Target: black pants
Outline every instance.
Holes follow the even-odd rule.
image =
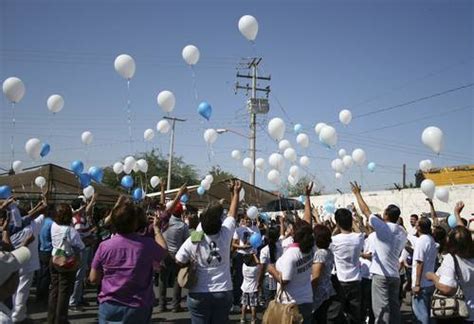
[[[313,314],[313,318],[312,323],[317,324],[339,324],[345,322],[344,317],[342,310],[342,304],[337,296],[333,296],[324,302]]]
[[[50,267],[51,255],[51,251],[47,252],[39,251],[40,268],[37,274],[37,280],[36,284],[37,286],[36,297],[38,301],[42,301],[47,302],[51,280]]]
[[[172,308],[175,309],[180,306],[181,298],[181,288],[178,284],[177,279],[177,275],[179,270],[177,265],[175,261],[172,257],[168,255],[163,262],[160,270],[159,277],[159,306],[163,308],[166,307],[166,293],[169,286],[173,286],[173,291]]]
[[[233,278],[232,276],[233,284],[233,301],[234,305],[240,305],[241,296],[242,294],[241,287],[243,280],[242,268],[243,264],[243,259],[244,255],[241,253],[235,253],[233,260]]]
[[[49,293],[48,310],[48,315],[47,320],[48,324],[62,324],[67,323],[68,313],[69,299],[73,291],[76,274],[76,271],[64,272],[58,272],[54,266],[50,262],[51,284],[51,289]]]
[[[375,321],[374,315],[372,309],[372,302],[371,287],[372,283],[371,279],[363,278],[361,284],[362,288],[361,311],[361,318],[364,322],[367,316],[369,317],[369,324],[373,324]]]
[[[338,296],[337,298],[341,301],[343,306],[343,310],[348,320],[348,323],[355,324],[355,323],[360,324],[361,322],[361,302],[362,296],[361,285],[361,281],[345,282],[338,282],[337,278],[333,278],[333,284]]]

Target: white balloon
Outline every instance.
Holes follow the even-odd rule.
[[[332,169],[336,172],[339,173],[343,173],[345,171],[345,167],[343,161],[340,159],[334,159],[331,164]]]
[[[171,128],[171,126],[167,120],[166,119],[162,119],[164,120],[160,120],[157,124],[156,127],[159,132],[163,134],[168,133]]]
[[[421,138],[423,143],[424,144],[433,151],[438,154],[440,153],[443,147],[444,143],[443,134],[442,130],[437,127],[433,126],[432,126],[425,128],[425,129],[422,134]]]
[[[292,162],[296,161],[297,157],[296,151],[292,148],[287,148],[284,152],[284,157],[288,160]]]
[[[141,172],[146,173],[148,172],[148,166],[149,168],[147,161],[144,159],[139,159],[136,163],[136,164]]]
[[[35,185],[41,188],[43,188],[46,183],[46,179],[42,176],[39,176],[35,178]]]
[[[254,17],[250,15],[243,15],[239,20],[238,24],[238,28],[241,33],[247,40],[251,41],[255,41],[256,37],[258,33],[258,23],[255,17]]]
[[[239,194],[239,201],[243,201],[245,198],[245,192],[244,188],[242,188]]]
[[[281,154],[277,153],[272,153],[269,158],[268,162],[271,167],[280,171],[282,171],[285,165],[285,161],[283,156]]]
[[[363,149],[357,148],[359,149],[355,149],[352,153],[352,157],[353,161],[359,165],[363,165],[366,161],[366,155]]]
[[[291,186],[295,186],[297,184],[298,180],[293,177],[294,176],[288,175],[288,179],[287,177],[289,183]]]
[[[151,141],[154,137],[154,133],[153,129],[146,129],[144,132],[144,140],[147,141]]]
[[[289,173],[293,178],[298,179],[299,177],[299,171],[300,171],[298,166],[296,165],[294,165],[290,167],[289,172]]]
[[[196,46],[192,45],[188,45],[183,48],[182,52],[182,56],[185,62],[189,65],[195,65],[199,60],[200,56],[200,52],[198,48]]]
[[[42,147],[41,142],[39,139],[35,138],[32,138],[28,140],[25,145],[25,149],[27,154],[31,159],[36,160],[40,158],[40,155]]]
[[[338,172],[335,173],[335,178],[337,179],[341,179],[342,178],[342,174]]]
[[[200,184],[206,191],[210,189],[211,185],[211,183],[205,180],[202,180]]]
[[[135,166],[136,165],[124,165],[123,168],[123,172],[128,175],[130,174]]]
[[[419,162],[419,166],[420,170],[424,172],[428,172],[432,167],[432,161],[428,159],[429,160],[423,160]]]
[[[342,159],[343,157],[347,155],[347,153],[345,149],[340,149],[338,152],[338,156]]]
[[[87,187],[83,189],[83,193],[86,199],[87,199],[91,198],[94,194],[95,190],[93,186],[90,185],[88,186]]]
[[[315,126],[315,132],[318,136],[319,135],[322,129],[326,126],[328,125],[322,122],[319,123],[318,122]]]
[[[214,180],[214,178],[211,174],[207,174],[209,175],[206,175],[204,180],[212,184]]]
[[[352,155],[345,155],[342,159],[343,162],[346,169],[350,168],[353,164],[353,160],[351,156]]]
[[[291,144],[288,140],[284,139],[280,141],[278,145],[280,151],[283,152],[288,148],[292,147],[291,146]]]
[[[443,202],[448,203],[449,199],[449,192],[447,188],[437,188],[435,192],[435,195],[437,199]]]
[[[432,199],[434,198],[435,190],[435,184],[432,180],[428,179],[424,179],[426,180],[423,180],[420,186],[421,191],[429,198]]]
[[[155,188],[158,185],[160,184],[160,178],[157,176],[153,176],[150,180],[150,185],[153,187],[151,188]]]
[[[299,133],[296,139],[296,141],[297,143],[304,148],[307,148],[309,145],[309,139],[308,135],[304,133]]]
[[[203,137],[204,137],[205,142],[208,144],[212,144],[217,140],[218,134],[215,129],[207,129],[204,133]]]
[[[231,153],[232,158],[238,160],[242,159],[241,158],[241,152],[238,150],[233,150]]]
[[[93,134],[89,131],[84,131],[81,136],[81,140],[83,144],[88,145],[92,143],[93,139]]]
[[[118,175],[124,171],[124,166],[121,162],[117,162],[113,164],[113,172]]]
[[[61,111],[63,109],[64,105],[64,100],[61,95],[55,94],[53,94],[48,98],[47,103],[48,110],[53,113],[57,113]]]
[[[135,66],[135,62],[133,58],[129,55],[125,54],[120,54],[122,55],[117,56],[114,62],[114,67],[117,72],[121,76],[125,79],[129,80],[134,76],[136,67]]]
[[[271,119],[268,125],[268,131],[270,135],[273,139],[278,141],[282,139],[284,135],[285,131],[285,125],[284,121],[280,118],[274,118],[272,119]]]
[[[254,167],[254,165],[252,159],[248,157],[247,157],[243,159],[242,163],[245,168],[250,172],[253,171]]]
[[[276,185],[279,185],[281,181],[280,172],[277,170],[274,169],[268,172],[267,179],[272,183]]]
[[[350,110],[344,109],[345,110],[341,110],[339,114],[339,119],[342,124],[347,125],[351,122],[352,118],[352,114]]]
[[[164,112],[169,113],[174,109],[176,101],[174,94],[172,92],[168,90],[164,90],[159,93],[157,97],[157,102]]]
[[[3,92],[10,102],[17,103],[22,99],[25,93],[25,88],[24,84],[21,79],[20,79],[16,77],[9,77],[4,81],[2,86]]]
[[[302,156],[299,161],[301,166],[306,167],[308,167],[310,165],[310,161],[309,157],[305,156]]]
[[[12,169],[14,172],[16,174],[22,171],[22,161],[18,160],[17,160],[12,163]]]
[[[263,171],[265,168],[265,160],[262,158],[257,158],[255,162],[255,165],[258,171]]]
[[[140,170],[139,166],[136,162],[135,165],[134,165],[132,170],[136,173],[138,173]]]
[[[124,163],[124,170],[133,170],[136,164],[136,161],[134,157],[133,156],[129,156],[125,158]]]
[[[337,142],[337,134],[335,129],[331,126],[325,125],[321,130],[319,134],[319,140],[323,143],[330,147],[336,146]]]
[[[252,206],[247,209],[247,215],[250,219],[254,220],[255,219],[258,217],[258,209],[254,206]]]

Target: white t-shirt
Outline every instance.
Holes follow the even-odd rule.
[[[344,282],[361,281],[361,272],[360,255],[364,248],[364,233],[351,233],[345,234],[341,233],[332,237],[332,241],[330,248],[334,255],[336,272],[337,272],[337,276],[340,282]]]
[[[258,227],[254,226],[249,227],[245,226],[238,226],[240,227],[236,228],[233,237],[234,240],[239,240],[239,246],[243,246],[249,244],[250,237],[254,232],[260,233]],[[248,249],[237,249],[237,253],[245,254],[249,254],[257,252],[254,249],[250,248]]]
[[[192,293],[215,292],[232,291],[232,283],[230,269],[230,248],[233,235],[235,228],[235,219],[232,217],[226,217],[218,234],[214,235],[205,235],[200,243],[191,243],[191,236],[182,244],[175,257],[177,261],[183,264],[187,264],[191,258],[196,258],[197,264],[196,274],[197,278],[197,282],[195,286],[189,290]]]
[[[360,259],[361,267],[361,276],[362,278],[371,279],[370,268],[372,261],[361,257]],[[363,252],[367,254],[370,253],[373,255],[375,253],[374,248],[375,232],[372,232],[364,241],[364,248]]]
[[[258,275],[261,267],[260,265],[254,266],[248,266],[244,263],[242,267],[243,281],[241,287],[242,292],[245,293],[250,293],[257,292],[258,290]]]
[[[51,254],[54,255],[57,249],[61,247],[63,240],[67,230],[69,229],[69,233],[67,234],[66,239],[72,247],[81,250],[85,248],[85,246],[81,239],[79,234],[72,226],[64,225],[59,225],[53,221],[51,228],[51,237],[53,249]]]
[[[374,215],[371,215],[369,219],[370,225],[374,228],[376,235],[374,241],[374,253],[370,269],[371,274],[389,277],[399,278],[399,259],[402,251],[405,246],[407,239],[407,235],[403,228],[395,223],[385,222]]]
[[[281,274],[283,281],[289,281],[285,287],[285,292],[283,292],[281,296],[281,302],[285,304],[290,303],[300,304],[313,302],[313,295],[311,283],[311,276],[313,260],[313,252],[302,254],[299,248],[296,244],[292,244],[283,254],[278,260],[276,264],[276,268]],[[277,291],[280,289],[280,284],[278,284]],[[288,299],[285,293],[286,292],[288,295]]]
[[[282,235],[280,238],[283,251],[283,253],[286,252],[286,251],[290,245],[292,245],[294,242],[293,236],[289,236],[286,238],[285,239]]]
[[[464,293],[465,300],[470,312],[469,321],[474,321],[474,258],[468,259],[457,257],[461,279],[458,281],[456,278],[455,264],[451,254],[445,254],[440,266],[437,271],[437,275],[440,276],[440,283],[450,287],[457,287],[459,282]]]
[[[261,249],[260,254],[260,263],[263,265],[267,265],[272,264],[270,256],[270,249],[268,245],[267,245]],[[276,290],[277,286],[276,280],[274,279],[272,275],[270,275],[268,271],[266,271],[264,276],[268,276],[268,282],[269,290]],[[278,240],[275,245],[276,246],[275,253],[275,259],[276,261],[280,258],[283,253],[283,251],[280,240],[279,242]]]
[[[22,218],[21,213],[16,202],[14,202],[10,204],[8,209],[10,214],[10,224],[12,224],[16,227],[21,227],[22,225]]]
[[[33,235],[34,239],[27,247],[31,254],[31,258],[23,265],[19,271],[20,275],[32,272],[40,269],[39,254],[38,255],[39,233],[43,225],[44,221],[44,215],[40,215],[30,222],[30,224],[26,226],[20,231],[11,236],[11,240],[13,245],[18,248],[28,236]]]
[[[434,272],[435,262],[436,262],[437,250],[436,243],[431,235],[422,234],[416,241],[414,248],[413,256],[412,271],[412,287],[415,287],[416,283],[417,261],[423,262],[423,271],[421,277],[420,285],[422,288],[426,287],[430,287],[435,284],[431,281],[427,280],[425,276],[427,272]]]

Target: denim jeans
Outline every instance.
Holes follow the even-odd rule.
[[[400,278],[392,277],[388,277],[377,275],[373,275],[372,282],[372,306],[375,318],[375,323],[379,324],[384,323],[397,324],[401,323],[401,315],[399,299],[399,294]]]
[[[431,299],[434,292],[435,286],[421,288],[420,292],[417,296],[413,295],[412,298],[413,319],[413,323],[419,323],[423,324],[434,323],[430,319],[430,311]]]
[[[74,289],[69,301],[69,306],[77,306],[83,302],[84,279],[85,279],[88,270],[89,262],[91,251],[91,247],[85,247],[81,252],[81,263],[76,273],[76,279],[74,285]]]
[[[123,324],[146,323],[150,323],[152,314],[152,307],[140,307],[136,308],[127,306],[121,304],[110,302],[104,302],[99,305],[99,324],[108,324],[117,323]]]
[[[298,309],[303,318],[303,323],[301,324],[311,324],[312,320],[312,303],[304,303],[302,304],[298,304]]]
[[[233,291],[226,291],[224,292],[191,293],[188,294],[187,301],[188,307],[191,314],[191,324],[224,324],[229,322],[228,317],[232,306],[233,296]]]
[[[269,287],[269,276],[264,276],[263,287],[263,295],[265,306],[268,306],[268,303],[275,298],[276,292],[276,290],[270,290]]]

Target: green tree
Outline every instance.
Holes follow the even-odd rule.
[[[153,176],[157,176],[166,181],[167,180],[168,164],[168,159],[160,152],[156,150],[152,150],[151,152],[140,153],[134,156],[137,159],[145,159],[148,164],[148,171],[146,175],[140,172],[138,173],[132,172],[135,186],[141,186],[145,187],[147,192],[156,191],[160,189],[158,188],[152,189],[148,180]],[[171,188],[178,188],[184,183],[191,185],[198,184],[199,181],[197,172],[194,166],[184,162],[183,157],[173,157],[171,180]],[[112,167],[110,166],[104,169],[104,178],[103,183],[113,188],[120,188],[120,180],[123,176],[123,174],[117,175],[114,173]]]
[[[321,185],[316,181],[308,176],[304,176],[294,185],[292,185],[287,182],[286,185],[289,197],[295,197],[306,194],[305,193],[305,189],[306,185],[310,182],[314,182],[313,191],[314,195],[321,195],[325,187]]]
[[[214,178],[214,182],[217,182],[229,179],[235,178],[235,176],[231,173],[224,171],[223,171],[219,165],[215,165],[217,166],[212,166],[210,171],[209,172],[213,177]]]

